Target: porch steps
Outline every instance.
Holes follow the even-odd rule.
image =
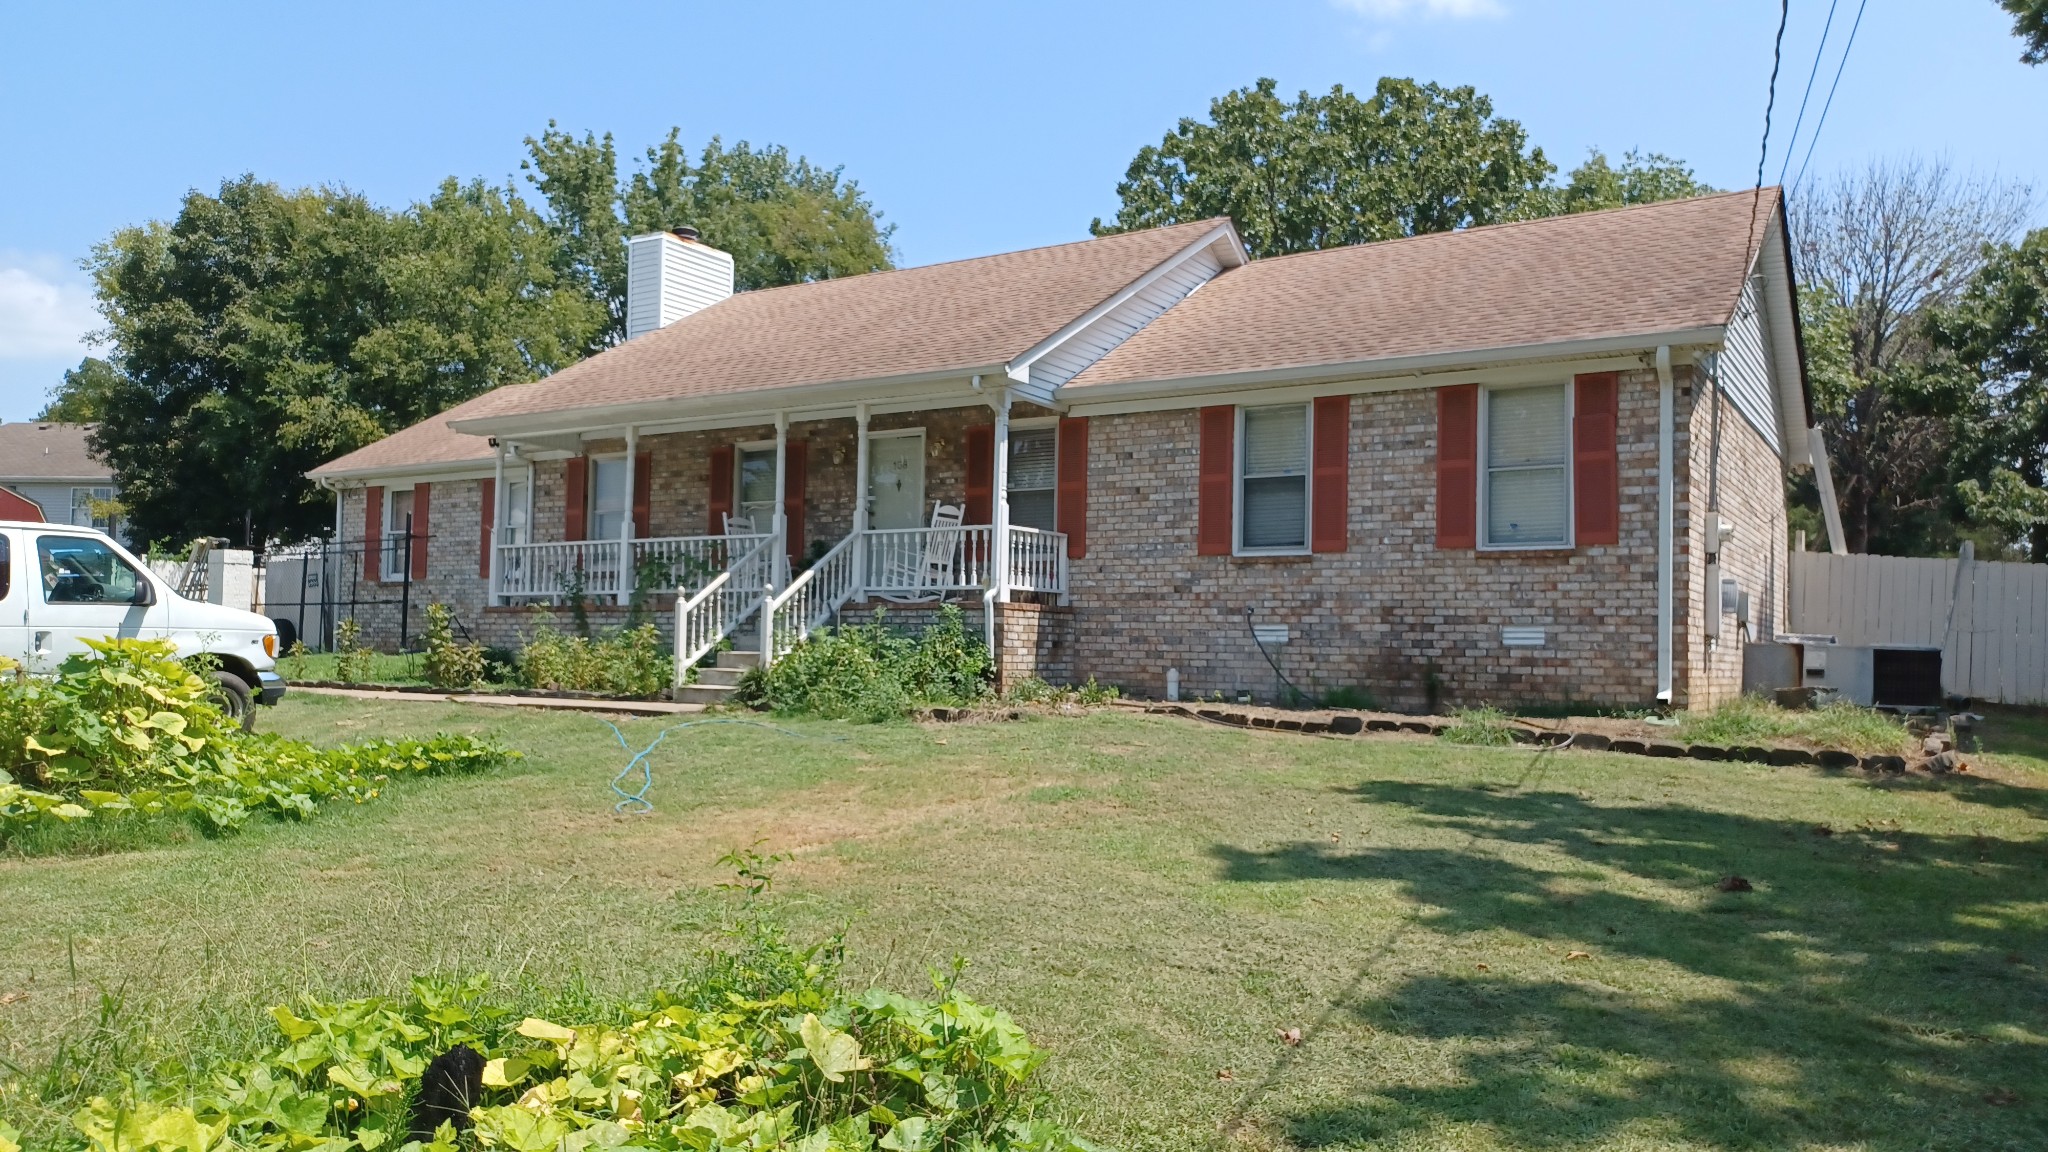
[[[759,664],[759,651],[720,651],[713,666],[699,668],[696,682],[678,689],[674,696],[678,702],[709,705],[728,702],[745,672]]]

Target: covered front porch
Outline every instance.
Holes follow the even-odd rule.
[[[976,403],[880,410],[861,403],[846,415],[781,411],[700,428],[637,423],[572,433],[499,438],[493,490],[503,496],[485,511],[489,530],[488,602],[496,607],[567,602],[641,604],[673,616],[678,670],[688,668],[729,638],[757,643],[763,660],[770,661],[851,602],[875,599],[912,603],[978,596],[988,606],[1018,600],[1064,604],[1074,540],[1059,528],[1060,455],[1064,449],[1078,466],[1085,448],[1052,410],[1014,402],[1006,389],[993,388]]]

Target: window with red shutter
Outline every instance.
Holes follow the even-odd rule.
[[[1229,405],[1203,407],[1199,413],[1198,507],[1197,552],[1201,555],[1228,555],[1232,552],[1233,535],[1236,408]]]
[[[1311,538],[1313,551],[1320,553],[1342,553],[1348,547],[1348,458],[1350,441],[1349,396],[1320,397],[1314,402],[1313,434]]]
[[[632,535],[637,538],[651,537],[651,503],[653,458],[651,452],[642,452],[635,455],[633,492],[631,497]]]
[[[804,554],[805,527],[805,493],[807,482],[808,443],[804,440],[791,440],[786,443],[783,511],[785,526],[785,542],[786,550],[792,564],[799,562]]]
[[[1081,559],[1086,555],[1088,480],[1088,419],[1084,417],[1062,418],[1059,424],[1056,458],[1057,484],[1055,519],[1057,530],[1067,535],[1067,553],[1070,559]]]
[[[1611,545],[1619,543],[1618,413],[1619,373],[1600,373],[1575,376],[1574,413],[1572,423],[1572,446],[1576,541],[1580,545]]]
[[[479,481],[479,500],[480,526],[478,578],[489,579],[491,569],[495,522],[495,482],[493,478],[486,478]]]
[[[1469,549],[1477,546],[1477,473],[1479,385],[1464,385],[1438,388],[1437,471],[1436,515],[1438,549]]]

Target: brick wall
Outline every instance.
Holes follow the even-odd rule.
[[[434,601],[446,604],[453,610],[459,629],[477,635],[487,597],[487,584],[478,577],[480,540],[480,481],[472,479],[433,481],[430,493],[427,575],[404,591],[400,581],[366,581],[360,551],[349,552],[349,568],[334,594],[342,601],[339,617],[353,616],[363,629],[364,643],[382,650],[397,650],[402,633],[416,647],[425,629],[425,607]],[[360,549],[364,528],[365,488],[342,491],[344,536],[351,549]]]
[[[1679,454],[1686,465],[1678,492],[1681,502],[1675,612],[1680,625],[1676,656],[1681,706],[1704,709],[1741,694],[1742,648],[1747,641],[1768,640],[1784,625],[1787,598],[1788,538],[1781,458],[1727,398],[1710,387],[1691,387],[1684,398],[1686,436]],[[1751,623],[1745,635],[1733,614],[1721,614],[1719,581],[1732,578],[1751,598]],[[1735,527],[1718,556],[1719,573],[1710,574],[1706,551],[1711,501],[1718,501],[1718,515]],[[1719,404],[1718,464],[1715,468],[1715,407]]]
[[[1291,640],[1270,650],[1279,673],[1309,695],[1343,687],[1363,690],[1384,705],[1568,702],[1641,705],[1654,697],[1657,382],[1653,371],[1624,374],[1620,399],[1621,539],[1619,545],[1540,553],[1489,553],[1435,548],[1436,393],[1428,388],[1360,395],[1352,398],[1348,552],[1296,557],[1197,556],[1196,549],[1197,414],[1192,410],[1095,417],[1090,430],[1089,555],[1072,563],[1076,637],[1075,675],[1095,675],[1138,695],[1163,695],[1167,668],[1179,668],[1183,697],[1246,691],[1263,700],[1282,695],[1281,680],[1250,634],[1249,622],[1288,625]],[[1499,630],[1508,625],[1544,627],[1548,642],[1537,649],[1506,649]]]

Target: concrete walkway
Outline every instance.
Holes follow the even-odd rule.
[[[661,701],[615,700],[523,696],[485,693],[439,693],[291,685],[286,695],[302,694],[331,696],[365,700],[417,702],[445,702],[558,710],[569,710],[647,716],[666,716],[698,713],[706,710],[704,705]]]

